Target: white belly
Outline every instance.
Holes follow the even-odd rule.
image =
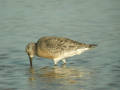
[[[84,49],[79,49],[75,51],[72,51],[64,52],[59,56],[61,57],[56,58],[56,60],[60,60],[63,59],[74,56],[75,55],[79,55],[85,51],[90,49],[88,48],[82,48]]]
[[[85,51],[89,49],[87,48],[83,48],[85,49],[79,49],[75,51],[65,52],[63,55],[63,57],[67,58],[65,57],[70,57],[75,55],[79,55]]]

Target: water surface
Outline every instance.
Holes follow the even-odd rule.
[[[0,90],[119,90],[120,88],[120,4],[119,6],[120,0],[33,0],[0,0]],[[58,66],[54,66],[52,61],[47,59],[35,57],[33,61],[34,68],[33,66],[32,70],[29,66],[29,61],[27,56],[25,52],[25,47],[28,42],[36,42],[41,36],[57,36],[66,37],[85,43],[94,43],[98,44],[98,47],[91,50],[81,55],[70,58],[67,59],[67,65],[63,66],[61,61]]]

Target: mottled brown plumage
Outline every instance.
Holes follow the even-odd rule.
[[[61,60],[65,63],[66,63],[66,60],[65,59],[72,56],[80,54],[85,51],[88,50],[88,49],[96,46],[95,44],[86,44],[75,41],[67,38],[59,37],[53,37],[45,36],[47,37],[43,37],[38,40],[37,43],[29,43],[26,47],[26,53],[27,51],[29,58],[30,56],[30,62],[32,67],[32,56],[33,58],[35,54],[36,55],[40,57],[48,58],[54,60],[54,62],[56,65],[58,61]]]

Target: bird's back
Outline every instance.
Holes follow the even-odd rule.
[[[38,56],[40,56],[50,58],[56,58],[61,56],[62,55],[63,57],[67,57],[68,55],[68,57],[78,54],[82,53],[81,52],[80,50],[82,50],[83,52],[84,49],[89,47],[89,45],[78,42],[67,38],[59,37],[44,37],[40,38],[37,42],[37,48]],[[45,53],[44,55],[42,54]]]

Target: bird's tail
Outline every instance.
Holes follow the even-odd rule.
[[[94,48],[98,45],[95,44],[89,44],[89,48]]]

